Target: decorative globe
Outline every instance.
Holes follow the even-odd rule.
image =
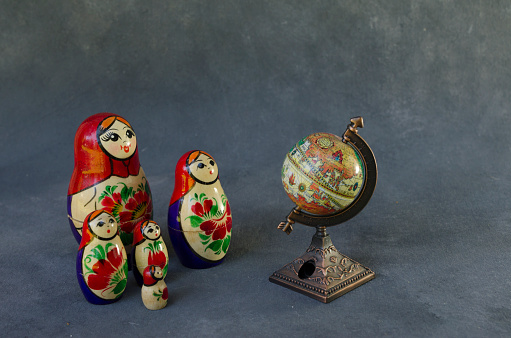
[[[314,133],[302,139],[290,150],[285,159],[282,170],[282,181],[287,194],[295,204],[308,213],[319,215],[329,215],[343,211],[353,203],[362,190],[365,174],[364,162],[357,150],[348,143],[344,143],[340,137],[327,133]]]

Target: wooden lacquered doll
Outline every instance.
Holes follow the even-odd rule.
[[[168,290],[166,285],[162,278],[164,278],[162,269],[159,266],[151,265],[145,268],[143,272],[143,285],[141,290],[141,294],[144,305],[150,310],[158,310],[164,308],[167,304],[168,294]]]
[[[90,303],[97,304],[108,304],[117,301],[122,295],[126,287],[128,270],[127,257],[125,249],[118,235],[118,227],[117,222],[111,214],[102,210],[96,210],[85,217],[82,233],[82,237],[78,252],[76,264],[78,282],[85,297]]]
[[[232,223],[230,206],[219,181],[217,164],[211,156],[203,151],[196,150],[185,153],[179,160],[176,167],[174,191],[170,201],[168,217],[169,235],[176,253],[182,264],[190,268],[207,268],[217,265],[222,262],[230,244]]]
[[[68,193],[68,214],[71,228],[76,239],[80,244],[82,232],[82,224],[86,215],[95,210],[103,209],[110,212],[114,216],[120,227],[120,237],[129,252],[133,239],[132,231],[136,224],[142,220],[152,219],[152,201],[150,189],[144,172],[139,162],[137,142],[137,138],[130,124],[123,118],[117,115],[109,113],[101,113],[89,117],[80,125],[76,133],[74,144],[75,160],[74,170],[70,181]]]
[[[164,279],[167,273],[168,261],[168,253],[167,248],[161,236],[161,230],[158,224],[153,221],[142,221],[137,224],[134,231],[134,238],[132,250],[133,270],[135,278],[140,287],[143,285],[143,273],[145,268],[150,265],[159,266],[162,270]]]

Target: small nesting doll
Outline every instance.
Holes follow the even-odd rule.
[[[153,221],[142,221],[137,224],[134,231],[134,238],[132,250],[133,270],[135,278],[140,287],[143,285],[143,273],[145,268],[150,265],[159,266],[162,270],[164,279],[167,273],[168,261],[168,253],[167,248],[161,236],[161,230],[158,224]]]
[[[211,156],[203,151],[196,150],[185,153],[179,160],[176,167],[174,191],[170,201],[168,219],[169,235],[176,253],[182,264],[190,268],[209,268],[221,263],[229,247],[231,236],[232,220],[230,206],[219,181],[217,164]]]
[[[144,305],[150,310],[158,310],[164,308],[167,304],[168,294],[168,290],[166,285],[162,278],[164,278],[162,269],[159,266],[151,265],[145,268],[143,272],[143,285],[141,290],[141,294]]]
[[[74,144],[75,160],[74,170],[70,181],[68,193],[68,215],[72,231],[79,244],[82,234],[82,226],[85,216],[95,210],[104,209],[113,215],[120,227],[120,237],[128,252],[133,240],[132,230],[139,221],[152,219],[152,201],[150,189],[144,171],[140,165],[138,151],[136,134],[130,124],[123,118],[117,115],[109,113],[101,113],[89,117],[80,125],[76,133]]]
[[[78,282],[85,297],[90,303],[97,304],[108,304],[117,301],[122,295],[125,289],[127,282],[128,267],[126,251],[119,237],[117,222],[111,213],[101,210],[96,210],[85,217],[82,233],[82,237],[78,252],[76,265]]]

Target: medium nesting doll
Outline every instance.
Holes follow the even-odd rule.
[[[82,232],[82,237],[78,252],[76,265],[78,282],[85,297],[90,303],[102,305],[112,303],[120,299],[125,289],[127,282],[128,268],[126,251],[118,235],[118,226],[116,221],[112,214],[102,210],[96,210],[85,217]]]
[[[158,224],[153,221],[142,221],[137,224],[134,231],[134,238],[132,250],[133,270],[135,278],[140,287],[143,285],[143,273],[145,268],[150,265],[159,266],[162,270],[164,279],[166,275],[168,266],[168,253],[167,248],[161,236],[161,230]]]
[[[132,230],[138,222],[152,218],[152,201],[150,189],[144,171],[140,165],[138,154],[137,137],[131,125],[123,118],[117,115],[109,113],[101,113],[89,117],[80,125],[76,133],[74,144],[75,164],[68,191],[68,215],[71,227],[76,240],[80,243],[82,232],[82,224],[86,215],[95,210],[103,209],[111,213],[119,224],[121,239],[127,249],[131,246],[133,239]]]
[[[168,294],[168,290],[166,285],[162,278],[164,278],[162,269],[159,266],[151,265],[145,268],[143,272],[143,285],[141,290],[141,294],[144,305],[150,310],[158,310],[164,308],[167,304]]]
[[[217,164],[211,156],[203,151],[196,150],[185,153],[179,160],[176,167],[174,191],[170,201],[168,217],[169,235],[176,253],[182,264],[190,268],[209,268],[221,263],[229,247],[231,236],[232,220],[230,206],[219,181]]]

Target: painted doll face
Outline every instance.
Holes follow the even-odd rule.
[[[189,165],[189,170],[190,174],[194,180],[200,183],[205,184],[212,184],[217,180],[218,176],[218,170],[216,162],[210,157],[204,154],[200,154],[194,162]]]
[[[117,222],[112,216],[107,213],[103,212],[91,221],[89,223],[89,227],[92,233],[101,239],[110,239],[114,238],[117,234],[118,228]]]
[[[163,271],[160,266],[155,266],[153,277],[158,280],[163,278]]]
[[[161,231],[160,233],[160,228],[158,224],[151,222],[150,222],[144,227],[143,232],[144,237],[145,237],[151,240],[154,240],[160,237]]]
[[[122,160],[127,159],[133,155],[137,146],[136,136],[132,128],[119,120],[115,120],[115,122],[99,136],[99,141],[101,146],[109,156],[113,157],[113,158]]]

